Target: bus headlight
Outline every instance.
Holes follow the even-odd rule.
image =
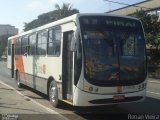
[[[95,88],[91,86],[86,86],[88,85],[84,86],[83,90],[89,92],[98,92],[100,90],[97,88]]]
[[[85,86],[85,84],[83,90],[85,91],[89,91],[89,86]]]

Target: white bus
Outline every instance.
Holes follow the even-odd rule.
[[[9,38],[8,41],[8,61],[7,65],[11,70],[12,77],[13,77],[17,80],[17,84],[20,88],[22,84],[30,87],[48,95],[52,105],[56,107],[63,101],[75,106],[94,106],[101,105],[118,104],[130,102],[140,101],[144,100],[146,92],[146,78],[147,74],[146,63],[145,42],[143,28],[141,23],[138,19],[130,17],[104,14],[76,14],[69,17],[53,22],[20,34]]]

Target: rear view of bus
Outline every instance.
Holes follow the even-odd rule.
[[[81,15],[78,17],[79,25],[79,38],[78,51],[75,55],[77,56],[75,62],[75,76],[74,82],[75,86],[73,94],[73,104],[77,106],[90,106],[112,104],[118,104],[126,102],[140,101],[144,100],[146,92],[146,80],[147,72],[146,67],[145,44],[143,29],[142,25],[140,21],[131,17],[109,16],[104,15]]]

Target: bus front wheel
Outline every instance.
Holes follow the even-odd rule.
[[[49,90],[49,99],[51,103],[54,107],[58,107],[59,106],[59,102],[60,102],[58,98],[58,89],[55,81],[53,81],[50,83]]]

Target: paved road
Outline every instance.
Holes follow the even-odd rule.
[[[152,98],[160,99],[160,80],[158,79],[151,79],[151,77],[148,81],[147,92],[147,96],[154,97]]]
[[[145,101],[139,103],[125,104],[119,105],[115,107],[108,106],[90,107],[89,108],[87,107],[79,109],[75,108],[71,106],[66,104],[62,104],[59,109],[51,106],[46,96],[27,87],[21,89],[17,88],[16,83],[14,79],[10,78],[10,70],[9,72],[7,68],[6,70],[6,63],[4,62],[0,62],[0,80],[1,80],[5,83],[10,85],[19,91],[24,95],[36,101],[42,105],[50,109],[54,110],[64,116],[72,120],[96,120],[105,119],[105,120],[110,118],[110,116],[114,116],[116,115],[120,116],[120,117],[124,115],[125,117],[129,114],[130,115],[135,114],[139,114],[152,115],[152,114],[160,116],[160,86],[159,88],[160,84],[159,81],[153,79],[149,79],[147,90],[147,96]]]

